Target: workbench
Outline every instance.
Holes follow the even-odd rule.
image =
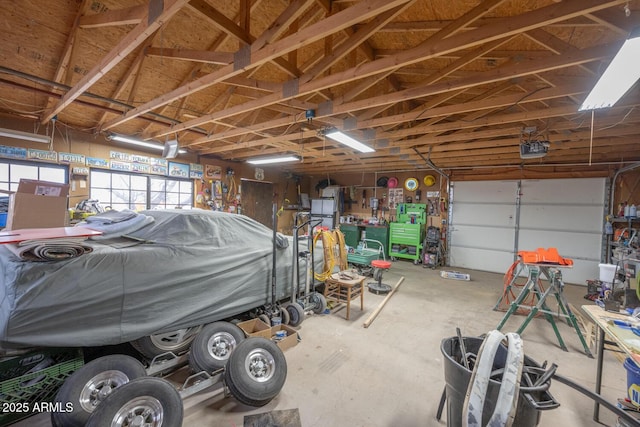
[[[640,362],[640,347],[635,347],[633,343],[640,338],[628,329],[623,329],[609,323],[610,319],[624,320],[628,318],[627,315],[607,311],[596,305],[581,305],[583,311],[594,323],[598,327],[597,350],[597,363],[595,389],[595,393],[600,394],[602,382],[603,359],[603,355],[605,348],[605,344],[616,345],[616,350],[608,349],[611,351],[618,351],[623,353],[637,362]],[[595,402],[593,416],[594,421],[599,422],[599,404]]]

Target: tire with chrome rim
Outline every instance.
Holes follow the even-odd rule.
[[[139,352],[147,358],[151,359],[163,353],[172,352],[177,355],[189,350],[191,344],[203,326],[199,325],[193,327],[185,328],[169,332],[150,335],[131,342],[131,345]]]
[[[169,382],[161,378],[149,377],[142,377],[131,381],[116,390],[97,407],[87,422],[86,427],[180,427],[183,422],[183,404],[179,393]]]
[[[214,322],[204,327],[197,335],[193,341],[189,355],[189,362],[191,369],[195,372],[205,371],[210,373],[224,367],[233,351],[245,338],[245,334],[239,327],[228,322]]]
[[[54,400],[60,406],[64,408],[71,402],[72,410],[68,412],[52,412],[51,419],[53,427],[84,427],[90,416],[103,401],[118,388],[132,380],[146,375],[145,367],[139,361],[132,357],[124,355],[109,355],[93,360],[79,369],[66,379],[60,388]]]
[[[284,385],[287,374],[287,366],[285,357],[281,349],[272,341],[264,338],[250,337],[238,345],[232,354],[225,369],[225,383],[233,397],[240,402],[247,405],[257,407],[263,406],[270,402],[281,390]]]

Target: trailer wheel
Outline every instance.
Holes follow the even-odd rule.
[[[91,361],[76,371],[64,381],[53,402],[65,407],[68,403],[72,403],[73,410],[69,412],[51,412],[52,425],[56,427],[84,427],[92,412],[116,389],[132,380],[146,375],[145,367],[137,360],[131,356],[117,354],[105,356]]]
[[[134,426],[157,427],[180,427],[183,422],[183,414],[184,410],[181,397],[177,390],[166,380],[153,377],[144,377],[133,380],[114,391],[93,413],[87,422],[86,427],[123,427]]]
[[[163,353],[172,352],[177,355],[188,350],[195,337],[202,328],[202,326],[195,326],[165,333],[154,334],[149,336],[143,337],[134,341],[131,341],[131,345],[144,356],[151,359]]]
[[[263,313],[263,314],[258,315],[258,319],[262,321],[268,325],[269,326],[271,326],[271,320],[268,315]]]
[[[287,325],[289,325],[290,321],[290,316],[288,311],[284,307],[280,307],[280,312],[281,320],[282,324]]]
[[[309,300],[314,306],[312,311],[316,314],[322,314],[327,308],[327,303],[325,298],[323,294],[316,292],[310,294]]]
[[[230,355],[241,341],[245,340],[245,334],[239,327],[228,322],[214,322],[204,327],[197,335],[193,341],[189,355],[189,365],[194,372],[198,372],[205,371],[210,373],[224,367],[228,360]]]
[[[289,314],[290,318],[289,325],[295,327],[300,325],[304,319],[304,310],[302,306],[296,302],[292,302],[285,307]]]
[[[281,349],[273,342],[265,338],[251,337],[240,344],[232,354],[225,370],[225,383],[233,397],[240,402],[247,405],[257,407],[263,406],[270,402],[281,390],[284,385],[287,374],[286,359]]]

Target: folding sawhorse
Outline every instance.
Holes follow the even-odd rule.
[[[528,279],[517,298],[511,304],[507,312],[496,328],[498,331],[502,328],[510,316],[518,309],[529,310],[528,315],[515,333],[522,334],[529,323],[538,313],[542,313],[551,325],[558,340],[560,346],[564,351],[568,351],[555,322],[554,315],[567,319],[568,323],[574,327],[587,355],[593,357],[578,324],[577,319],[570,309],[563,292],[564,286],[560,269],[562,266],[550,264],[537,264],[520,262],[512,281],[504,292],[509,292],[519,273],[526,268],[528,272]],[[555,297],[560,312],[556,313],[550,310],[545,301],[552,293]],[[532,306],[521,304],[531,292],[535,296],[536,304]],[[539,285],[539,279],[545,279],[549,282],[547,289],[543,291]],[[504,296],[496,303],[496,308]]]

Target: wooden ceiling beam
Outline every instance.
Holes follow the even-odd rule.
[[[70,76],[69,67],[70,62],[75,45],[81,18],[87,7],[88,0],[83,0],[78,9],[68,36],[58,62],[57,68],[52,80],[56,82],[61,82],[69,76]],[[50,97],[47,101],[45,110],[52,108],[57,100],[57,98]]]
[[[233,60],[233,53],[229,52],[221,52],[206,50],[178,49],[148,47],[145,52],[146,56],[197,62],[224,65],[230,64]]]
[[[148,9],[148,5],[144,5],[135,6],[123,9],[109,10],[95,14],[82,16],[79,21],[79,27],[84,29],[105,27],[110,26],[133,25],[138,25],[146,16]]]
[[[186,85],[180,87],[125,113],[123,116],[106,124],[105,127],[109,128],[116,126],[173,101],[181,97],[189,95],[212,85],[241,74],[266,62],[321,39],[328,35],[385,11],[407,1],[407,0],[372,0],[365,3],[359,3],[324,20],[300,30],[295,34],[259,48],[252,46],[250,63],[242,67],[226,66],[212,73]],[[176,126],[171,130],[174,132],[201,125],[225,115],[217,113],[207,115]],[[273,102],[280,102],[282,97],[278,96]],[[227,116],[235,115],[243,111],[235,111]]]
[[[354,50],[375,33],[380,28],[390,21],[409,7],[416,0],[411,0],[392,9],[385,11],[374,18],[340,45],[334,48],[309,70],[305,70],[304,74],[300,79],[299,83],[303,84],[317,77],[327,70],[333,65]]]
[[[189,1],[187,0],[168,0],[160,5],[164,6],[161,11],[149,10],[145,13],[145,18],[130,32],[105,56],[75,85],[59,100],[55,106],[46,110],[42,116],[41,123],[46,123],[63,110],[92,86],[125,58],[131,52],[146,40],[147,38],[168,21]]]
[[[429,58],[435,57],[443,53],[469,48],[484,43],[516,34],[576,16],[586,12],[603,9],[622,2],[622,0],[611,0],[607,2],[592,0],[568,0],[513,17],[505,18],[502,26],[481,27],[476,30],[460,33],[440,41],[433,46],[427,41],[415,48],[410,49],[394,57],[386,58],[363,64],[353,69],[334,73],[330,76],[311,81],[299,87],[299,95],[313,92],[355,80]],[[393,94],[381,96],[334,106],[331,114],[345,113],[364,108],[398,102],[403,99],[407,99],[434,94],[451,89],[445,84],[432,86],[441,90],[435,90],[431,87]],[[581,51],[572,58],[550,58],[549,69],[591,61],[612,54],[605,46],[594,49]],[[237,106],[228,112],[221,111],[199,120],[212,119],[241,111],[245,109],[258,108],[282,99],[282,96],[268,96],[263,99]],[[511,70],[511,75],[494,74],[495,81],[521,75],[521,67],[514,66]],[[481,77],[469,78],[468,85],[457,83],[456,88],[480,84],[480,80],[486,80],[487,74]],[[529,66],[537,72],[545,71],[537,62]],[[199,123],[195,121],[183,124],[184,128]],[[204,136],[200,141],[207,141]]]

